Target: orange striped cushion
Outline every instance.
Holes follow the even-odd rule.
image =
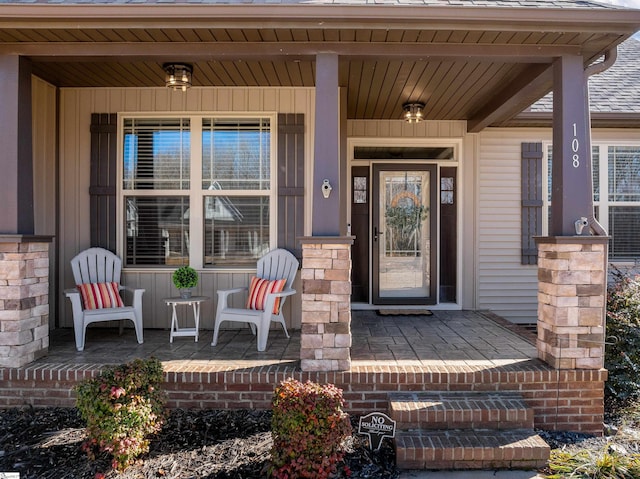
[[[78,285],[77,287],[80,292],[85,309],[89,310],[106,308],[125,307],[119,292],[119,284],[115,282],[109,282],[107,283],[90,283]]]
[[[267,294],[281,292],[286,284],[286,279],[270,280],[260,278],[253,276],[250,283],[248,300],[245,308],[259,310],[264,310]],[[273,312],[273,314],[278,314],[280,306],[280,298],[278,297],[275,302]]]

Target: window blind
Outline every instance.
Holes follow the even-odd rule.
[[[185,196],[172,196],[168,197],[125,197],[126,233],[126,262],[127,266],[138,265],[184,265],[189,263],[188,249],[189,239],[189,198]]]
[[[203,189],[268,190],[270,186],[270,123],[268,119],[226,119],[204,118],[202,126],[203,130],[202,145],[203,156],[202,167]]]
[[[638,233],[638,225],[640,225],[640,208],[636,206],[612,206],[609,210],[610,259],[619,260],[634,260],[640,256],[640,236]]]
[[[162,118],[142,119],[135,118],[124,120],[123,170],[124,190],[146,189],[163,190],[182,190],[189,189],[190,163],[190,120],[186,118]]]

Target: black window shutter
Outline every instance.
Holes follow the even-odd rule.
[[[521,240],[521,263],[528,265],[537,264],[537,248],[533,237],[542,234],[542,215],[543,211],[542,180],[543,152],[542,143],[521,143],[521,207],[522,211]]]
[[[284,248],[294,253],[296,257],[301,258],[302,253],[298,238],[304,235],[304,114],[278,114],[278,159],[277,163],[278,205],[277,239],[279,247]]]
[[[91,117],[91,153],[90,176],[90,233],[91,245],[105,248],[113,252],[116,252],[116,197],[117,135],[117,114],[97,114],[93,113]]]

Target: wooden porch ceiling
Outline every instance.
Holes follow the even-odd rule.
[[[260,11],[271,12],[267,7],[249,6],[253,17],[239,16],[200,18],[183,14],[168,20],[147,15],[156,7],[144,6],[148,14],[130,15],[125,18],[93,15],[76,19],[33,15],[20,19],[4,15],[0,6],[0,54],[19,54],[33,59],[33,73],[58,87],[160,87],[164,85],[163,62],[188,62],[194,65],[193,86],[315,86],[315,54],[330,52],[340,55],[340,84],[347,89],[349,119],[401,119],[403,102],[418,101],[425,103],[427,120],[468,120],[469,131],[478,131],[491,124],[512,118],[552,88],[551,61],[561,55],[581,54],[587,65],[631,35],[640,25],[640,12],[588,10],[541,10],[482,8],[393,8],[367,7],[368,17],[352,14],[348,7],[341,7],[344,16],[318,16],[312,20],[313,11],[285,6],[281,17],[260,19]],[[317,12],[329,12],[326,6]]]

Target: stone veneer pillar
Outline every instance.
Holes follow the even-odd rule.
[[[558,369],[601,369],[604,365],[604,351],[608,237],[567,236],[536,238],[538,249],[538,335],[537,344],[539,358]]]
[[[350,350],[352,342],[351,329],[351,248],[353,237],[306,237],[301,239],[302,247],[302,269],[301,274],[302,288],[301,347],[301,367],[303,371],[338,371],[350,369],[351,361]]]
[[[0,236],[0,367],[18,368],[25,365],[48,353],[49,337],[49,306],[48,302],[49,284],[49,245],[52,237],[44,236],[14,235],[4,234]]]

